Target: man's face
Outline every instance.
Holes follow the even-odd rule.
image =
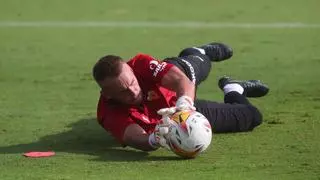
[[[143,98],[142,92],[137,80],[130,66],[125,63],[122,63],[121,72],[119,76],[114,78],[107,78],[100,82],[99,83],[99,84],[102,89],[102,94],[107,98],[113,99],[122,103],[132,105],[137,105],[141,103]]]

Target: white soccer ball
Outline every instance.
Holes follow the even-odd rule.
[[[199,112],[190,110],[191,111],[180,111],[175,113],[170,117],[171,121],[171,124],[167,138],[170,149],[176,154],[182,157],[187,158],[193,158],[195,157],[207,149],[211,142],[212,136],[212,131],[211,126],[207,118]]]

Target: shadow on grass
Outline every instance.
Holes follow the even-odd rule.
[[[154,161],[177,160],[181,158],[173,155],[171,156],[149,156],[149,153],[128,148],[124,148],[119,146],[112,137],[107,134],[98,124],[95,118],[90,118],[88,119],[82,119],[78,121],[67,126],[67,128],[71,128],[70,130],[63,132],[42,137],[36,142],[24,144],[20,144],[8,146],[0,146],[0,153],[5,154],[22,153],[30,151],[45,151],[52,150],[56,152],[62,152],[80,154],[85,154],[95,156],[97,157],[92,160],[99,161]]]

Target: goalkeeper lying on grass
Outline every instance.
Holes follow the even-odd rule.
[[[143,54],[139,54],[126,62],[120,56],[108,55],[103,57],[93,66],[93,76],[101,89],[100,97],[97,110],[97,118],[102,127],[118,140],[123,146],[130,146],[145,151],[149,151],[154,150],[165,144],[159,139],[163,139],[163,134],[159,133],[159,128],[166,128],[166,126],[162,126],[162,115],[170,113],[167,108],[172,108],[176,111],[195,109],[204,115],[210,122],[213,132],[221,133],[226,132],[237,132],[250,131],[262,123],[262,116],[258,109],[247,100],[247,97],[261,97],[268,93],[268,87],[257,80],[240,81],[225,77],[220,78],[218,86],[224,91],[224,103],[220,103],[204,100],[200,100],[195,97],[197,86],[206,79],[211,69],[212,63],[222,61],[230,58],[233,53],[232,49],[226,45],[221,43],[212,43],[201,46],[183,49],[177,57],[171,57],[160,61],[149,55]],[[160,131],[165,133],[166,129],[160,129]],[[161,109],[160,114],[156,113]]]

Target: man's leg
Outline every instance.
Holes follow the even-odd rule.
[[[212,66],[211,62],[220,61],[228,59],[232,56],[232,49],[228,46],[224,44],[220,43],[213,43],[197,47],[185,48],[180,52],[178,57],[167,58],[163,61],[173,64],[183,71],[191,81],[198,85],[207,78],[210,72]]]
[[[179,57],[185,57],[191,55],[197,55],[202,54],[208,56],[210,60],[216,62],[225,60],[231,58],[233,54],[233,52],[232,48],[222,43],[218,43],[214,42],[214,43],[207,44],[199,47],[192,47],[183,49],[179,54]]]
[[[239,81],[228,79],[230,80],[222,82],[223,78],[221,78],[219,82],[219,87],[223,90],[225,94],[224,99],[224,103],[220,103],[204,100],[195,100],[195,106],[199,112],[206,116],[210,122],[212,126],[213,131],[217,133],[234,132],[240,132],[249,131],[261,124],[262,120],[262,116],[258,109],[250,103],[246,97],[247,92],[253,93],[256,97],[260,97],[266,95],[268,91],[264,91],[269,88],[259,81]]]
[[[206,79],[209,74],[211,70],[212,65],[210,61],[206,55],[198,54],[200,55],[194,56],[196,55],[191,55],[183,57],[176,57],[168,58],[164,60],[168,63],[174,64],[176,66],[185,73],[188,78],[197,86],[203,81]]]
[[[225,99],[229,99],[229,101],[242,101],[246,104],[234,103],[227,103],[227,101],[224,103],[219,103],[206,100],[195,100],[195,106],[199,112],[206,116],[212,126],[213,132],[217,133],[236,132],[242,132],[249,131],[260,124],[261,124],[262,120],[262,116],[258,109],[249,103],[247,104],[248,100],[242,95],[236,92],[231,92],[233,93],[228,93],[225,97]]]

